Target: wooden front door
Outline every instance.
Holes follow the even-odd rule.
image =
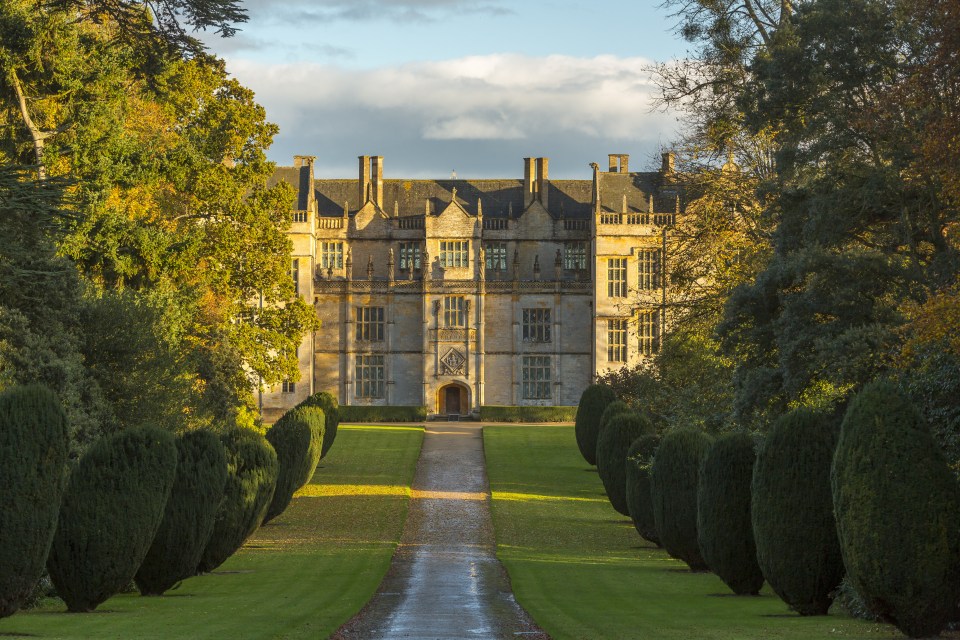
[[[448,414],[461,414],[460,389],[454,385],[450,385],[445,390],[445,412]]]

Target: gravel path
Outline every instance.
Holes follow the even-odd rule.
[[[362,611],[333,635],[336,640],[414,638],[419,640],[495,638],[548,639],[515,601],[506,573],[495,556],[495,544],[489,506],[490,495],[485,469],[481,426],[469,423],[431,423],[427,428],[414,480],[408,516],[400,543],[388,572],[375,595]]]

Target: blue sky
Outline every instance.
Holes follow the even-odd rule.
[[[291,164],[293,154],[316,155],[318,177],[353,177],[357,155],[384,155],[386,177],[448,177],[454,169],[461,178],[520,176],[523,156],[550,156],[552,178],[585,178],[589,162],[604,163],[607,153],[631,153],[633,168],[654,164],[660,148],[669,145],[676,131],[675,115],[652,111],[650,101],[655,92],[647,71],[649,64],[683,56],[685,44],[674,35],[668,10],[651,3],[623,1],[387,0],[245,0],[251,19],[233,39],[206,38],[211,50],[225,58],[233,75],[255,90],[270,119],[282,128],[269,155],[280,164]]]

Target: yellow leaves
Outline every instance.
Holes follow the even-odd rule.
[[[909,366],[910,362],[928,347],[946,348],[955,355],[960,356],[960,282],[954,287],[931,296],[925,303],[909,305],[905,310],[909,318],[908,323],[902,328],[902,333],[905,338],[899,360],[899,366]]]

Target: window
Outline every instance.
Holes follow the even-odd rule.
[[[627,319],[610,319],[608,322],[608,362],[626,362],[627,358],[627,343],[626,339],[627,323]]]
[[[442,267],[465,267],[469,266],[469,241],[440,241],[440,263]]]
[[[324,269],[332,268],[337,269],[343,268],[343,242],[320,242],[320,267]]]
[[[523,309],[523,318],[522,329],[524,342],[536,342],[547,343],[551,342],[551,309]]]
[[[659,349],[660,313],[658,310],[640,312],[638,320],[639,348],[639,352],[644,355],[651,355],[656,353]]]
[[[416,242],[401,242],[399,254],[399,269],[402,271],[409,271],[411,264],[411,260],[414,269],[418,271],[421,267],[421,250],[420,243]]]
[[[586,270],[587,264],[587,243],[582,241],[576,241],[574,242],[568,242],[564,244],[564,268],[568,270]]]
[[[374,341],[379,342],[384,340],[384,307],[356,307],[356,341]]]
[[[522,356],[522,395],[524,399],[548,399],[552,397],[551,380],[551,356]]]
[[[299,295],[299,259],[292,259],[291,271],[290,272],[294,287],[295,294]]]
[[[293,217],[292,221],[295,223],[304,223],[308,222],[308,211],[293,211]]]
[[[356,384],[355,397],[360,398],[384,398],[384,355],[357,355],[355,359],[356,365]]]
[[[296,383],[285,380],[282,384],[281,392],[285,394],[294,394],[296,391]]]
[[[626,280],[627,262],[626,258],[615,258],[607,260],[608,270],[608,297],[625,297],[627,292]]]
[[[505,242],[492,242],[485,245],[485,266],[487,270],[494,271],[506,271],[507,267],[507,247]]]
[[[638,288],[642,290],[647,290],[658,289],[660,286],[660,250],[654,249],[640,250],[638,254]]]
[[[466,327],[466,302],[464,297],[460,296],[446,296],[443,303],[444,323],[445,327]]]

